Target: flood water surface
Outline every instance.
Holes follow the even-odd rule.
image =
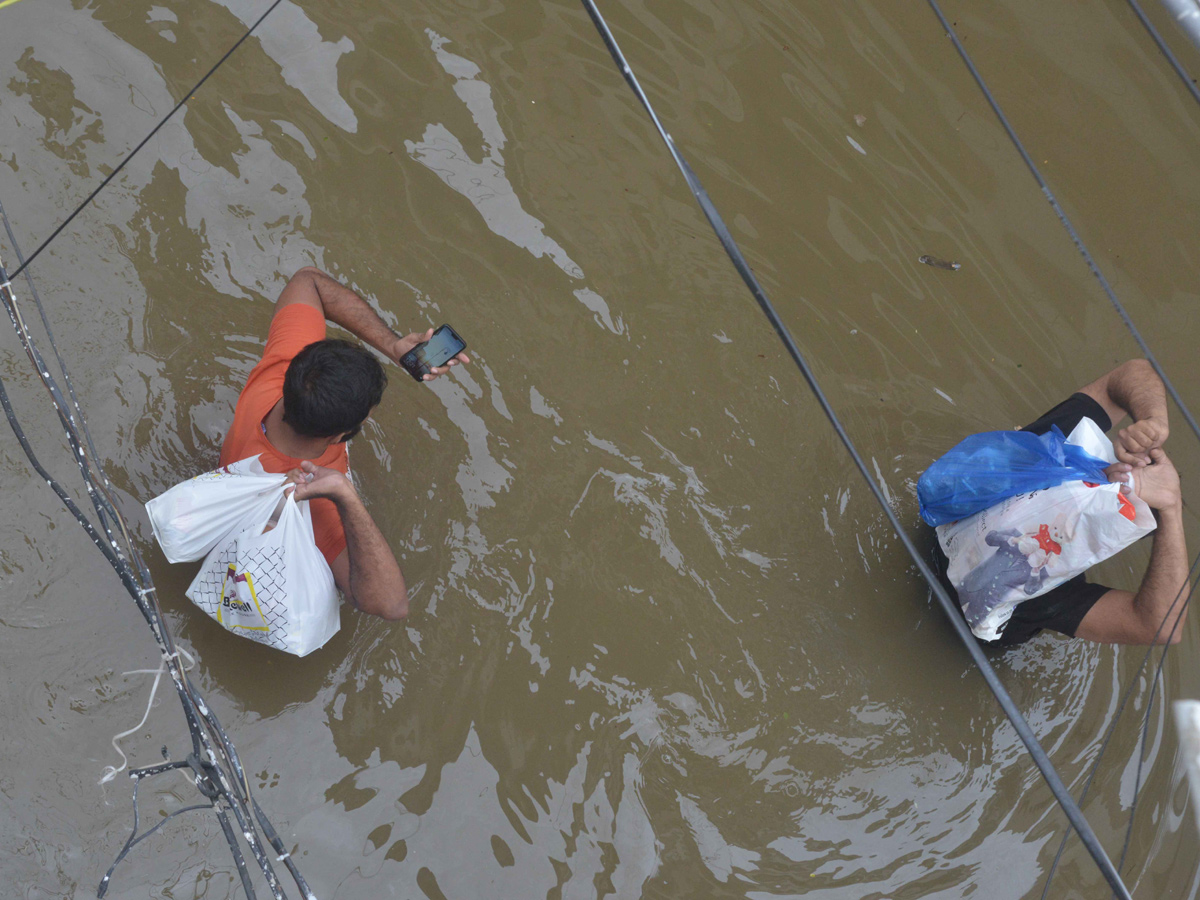
[[[106,464],[149,557],[171,625],[198,662],[194,675],[238,747],[258,793],[317,895],[324,898],[1039,898],[1066,820],[720,246],[581,8],[569,2],[284,3],[31,268]],[[669,0],[603,7],[659,114],[713,196],[896,511],[925,548],[913,484],[926,465],[967,433],[1022,425],[1137,350],[924,4]],[[357,478],[410,583],[412,613],[397,625],[343,611],[341,632],[321,651],[297,660],[230,636],[182,597],[195,566],[169,566],[155,547],[141,503],[214,464],[241,385],[259,357],[278,291],[302,265],[318,265],[356,289],[402,334],[449,322],[467,339],[475,363],[424,387],[394,367],[385,399],[350,451]],[[949,1],[947,11],[1092,250],[1188,402],[1198,402],[1191,336],[1197,325],[1200,112],[1120,0],[1061,6],[1007,0],[984,10]],[[120,759],[108,741],[143,714],[156,647],[116,579],[8,438],[0,440],[3,689],[0,856],[7,898],[89,897],[131,825],[128,782],[96,783]],[[0,196],[26,253],[42,241],[266,8],[246,0],[176,4],[28,0],[0,11]],[[1045,635],[992,660],[1076,796],[1144,654]],[[1161,692],[1151,712],[1147,759],[1125,874],[1136,897],[1195,896],[1197,829]],[[109,898],[229,898],[242,892],[215,818],[191,812],[139,847],[117,871]],[[1140,678],[1083,809],[1112,856],[1121,854],[1151,678]],[[11,335],[0,338],[0,371],[34,443],[64,480],[70,465],[55,420]],[[167,690],[123,747],[135,766],[184,750],[187,733]],[[1048,896],[1101,897],[1104,882],[1073,838]],[[1200,694],[1191,622],[1159,685],[1169,699]],[[143,821],[196,799],[184,779],[144,784]],[[1103,565],[1098,580],[1135,590],[1149,554],[1140,546]],[[1169,446],[1191,498],[1200,454],[1178,417]],[[1200,62],[1163,16],[1159,25],[1194,70]]]

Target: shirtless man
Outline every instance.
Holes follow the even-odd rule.
[[[347,441],[357,433],[381,398],[387,379],[382,366],[368,350],[351,342],[326,339],[326,320],[337,324],[394,362],[418,343],[429,339],[433,331],[402,337],[393,332],[361,297],[318,269],[306,266],[293,275],[277,302],[262,360],[252,371],[237,403],[233,420],[222,446],[221,466],[258,454],[266,472],[288,473],[295,483],[295,499],[309,501],[316,543],[330,565],[338,587],[347,601],[363,612],[389,620],[403,619],[409,609],[404,579],[396,558],[372,519],[348,476]],[[423,380],[433,380],[454,365],[470,361],[461,353],[443,367],[435,368]]]

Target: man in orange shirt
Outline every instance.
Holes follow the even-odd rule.
[[[391,330],[361,297],[316,268],[304,267],[291,278],[277,302],[262,360],[252,371],[237,402],[234,419],[222,446],[221,466],[256,455],[267,472],[288,473],[296,484],[295,499],[309,500],[316,543],[330,565],[339,590],[358,610],[390,620],[403,619],[408,609],[405,581],[394,555],[366,509],[349,477],[346,442],[356,434],[379,401],[388,380],[381,365],[368,350],[352,342],[326,339],[326,320],[336,323],[395,362],[418,343],[429,340],[433,331],[400,337]],[[446,372],[450,366],[470,361],[461,354],[423,377],[427,382]]]

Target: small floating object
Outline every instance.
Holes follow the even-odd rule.
[[[919,257],[919,262],[930,266],[952,271],[956,271],[961,269],[961,264],[957,262],[945,260],[931,255],[923,255]]]

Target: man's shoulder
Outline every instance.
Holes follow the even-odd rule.
[[[323,340],[326,336],[326,324],[324,316],[321,311],[307,304],[301,303],[291,303],[277,309],[271,321],[264,350],[263,361],[270,359],[284,359],[289,360],[310,344]]]

